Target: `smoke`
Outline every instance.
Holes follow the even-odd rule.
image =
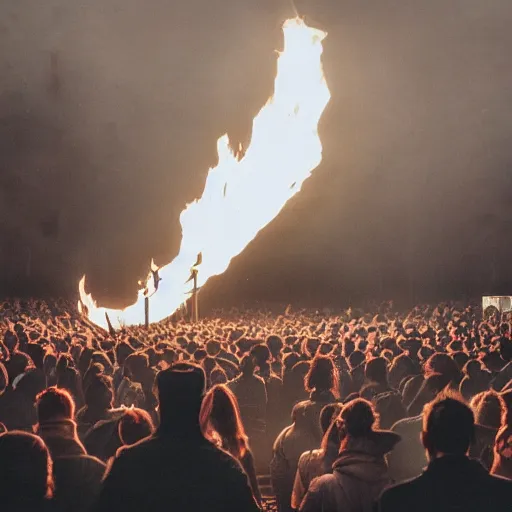
[[[0,278],[6,293],[75,293],[77,280],[85,272],[94,295],[112,307],[133,301],[138,278],[146,277],[151,257],[163,265],[175,256],[180,238],[178,217],[186,202],[200,195],[208,168],[215,164],[215,140],[227,131],[235,142],[247,142],[252,119],[271,92],[275,71],[275,49],[281,46],[280,22],[292,13],[289,1],[188,0],[180,3],[158,0],[68,1],[52,0],[39,4],[4,0],[0,6]],[[512,73],[508,55],[511,42],[512,7],[507,1],[448,0],[418,1],[295,0],[298,11],[328,33],[324,62],[333,99],[322,121],[321,134],[325,150],[324,163],[289,206],[211,290],[217,296],[289,300],[294,297],[353,299],[371,294],[427,297],[496,292],[511,283],[506,242],[512,224],[509,204]]]

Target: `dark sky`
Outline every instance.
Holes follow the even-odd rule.
[[[201,193],[208,168],[216,164],[216,139],[227,131],[234,141],[248,141],[252,119],[272,92],[277,49],[282,43],[279,25],[291,12],[289,0],[188,0],[179,4],[168,0],[50,0],[43,2],[3,1],[0,6],[0,289],[3,294],[72,294],[82,273],[87,273],[93,294],[114,307],[133,301],[137,280],[146,274],[152,256],[162,265],[175,256],[180,240],[179,214],[187,202]],[[325,159],[297,197],[204,294],[215,304],[255,299],[312,303],[347,302],[372,296],[432,299],[491,293],[512,293],[509,244],[512,228],[512,66],[510,62],[512,7],[509,0],[400,0],[296,0],[296,5],[308,22],[328,31],[323,62],[333,98],[320,124]]]

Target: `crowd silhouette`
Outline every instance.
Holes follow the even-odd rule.
[[[12,300],[0,304],[0,510],[9,512],[52,511],[98,512],[175,510],[201,512],[276,510],[282,512],[510,511],[512,504],[512,347],[510,318],[497,315],[484,319],[479,307],[452,303],[417,307],[403,313],[388,302],[367,311],[286,311],[280,315],[267,311],[224,311],[193,324],[178,319],[144,327],[126,327],[112,335],[86,320],[66,301]]]

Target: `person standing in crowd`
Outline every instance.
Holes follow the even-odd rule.
[[[53,480],[52,461],[49,451],[41,438],[24,432],[15,431],[0,434],[0,509],[4,512],[50,512],[52,508],[52,499],[54,486]]]
[[[339,380],[338,371],[331,357],[322,355],[316,355],[313,359],[309,370],[305,378],[305,388],[310,394],[310,398],[305,403],[305,414],[309,419],[309,424],[314,425],[315,429],[310,433],[313,437],[313,444],[312,448],[319,446],[322,438],[319,419],[322,408],[331,403],[336,402],[339,390]]]
[[[377,430],[378,418],[371,403],[364,399],[354,399],[343,406],[338,421],[339,436],[341,440],[339,455],[333,466],[333,473],[324,475],[312,481],[300,507],[300,512],[372,512],[375,502],[384,488],[391,483],[385,457],[401,439],[393,432]]]
[[[205,437],[234,457],[241,465],[248,478],[256,502],[261,508],[261,495],[258,485],[253,455],[249,445],[249,441],[244,429],[236,399],[233,393],[224,385],[216,385],[208,391],[203,401],[200,418],[202,431]]]
[[[311,450],[303,453],[299,460],[292,493],[291,502],[292,509],[298,509],[307,490],[311,481],[318,476],[332,472],[332,466],[338,455],[340,442],[338,429],[335,421],[341,410],[341,404],[328,404],[322,410],[320,416],[320,423],[323,434],[321,445],[319,449]]]
[[[294,406],[292,412],[292,424],[284,429],[278,436],[273,447],[273,456],[270,465],[270,472],[272,487],[276,496],[279,512],[286,512],[291,511],[291,499],[298,463],[301,456],[304,452],[314,449],[319,443],[315,445],[315,435],[317,426],[311,422],[311,416],[306,415],[306,402],[301,402]]]
[[[242,421],[251,442],[260,446],[266,430],[266,419],[267,397],[265,382],[261,377],[255,374],[256,365],[252,356],[246,354],[240,363],[241,375],[229,383],[229,387],[236,397],[239,405]]]
[[[99,493],[101,484],[105,471],[105,464],[98,459],[88,455],[77,434],[77,427],[74,419],[75,405],[69,392],[52,386],[39,394],[36,399],[36,405],[38,420],[36,432],[46,444],[52,457],[55,486],[54,500],[60,511],[88,511],[92,506]]]
[[[475,424],[473,412],[463,401],[454,394],[447,393],[440,395],[426,406],[423,413],[423,421],[422,442],[428,454],[429,464],[425,472],[416,478],[386,490],[382,495],[378,504],[378,512],[409,512],[413,510],[418,512],[447,511],[462,510],[466,512],[480,512],[485,511],[502,512],[509,511],[512,500],[512,482],[490,475],[479,462],[469,459],[467,454],[475,436]]]
[[[229,454],[217,448],[205,438],[201,431],[200,420],[200,411],[205,388],[206,378],[202,368],[186,363],[178,363],[159,373],[157,379],[160,425],[155,434],[130,447],[123,448],[118,453],[110,471],[106,477],[97,508],[97,512],[110,512],[114,510],[139,512],[143,510],[149,512],[165,510],[170,506],[177,510],[188,510],[196,512],[257,512],[258,508],[241,467]]]

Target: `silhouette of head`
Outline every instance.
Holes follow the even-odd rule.
[[[54,387],[50,387],[37,395],[36,400],[36,406],[39,425],[40,424],[62,420],[70,420],[74,419],[75,411],[75,406],[74,401],[70,394],[67,390]]]
[[[425,405],[423,413],[423,423],[422,442],[431,458],[441,455],[465,455],[475,437],[475,425],[473,412],[456,393],[442,393],[433,401]]]
[[[53,487],[52,474],[52,461],[48,450],[42,439],[34,435],[23,432],[14,431],[5,433],[0,435],[0,483],[0,502],[2,509],[11,510],[29,508],[42,503],[45,499],[51,497]]]
[[[153,434],[154,430],[153,422],[149,413],[144,410],[136,408],[127,409],[127,410],[119,422],[119,435],[121,442],[125,445],[132,445],[145,438]]]
[[[199,416],[205,389],[206,377],[203,369],[196,365],[188,363],[178,363],[158,373],[156,381],[159,402],[160,416],[160,431],[168,431],[186,433],[188,429],[199,428]]]

